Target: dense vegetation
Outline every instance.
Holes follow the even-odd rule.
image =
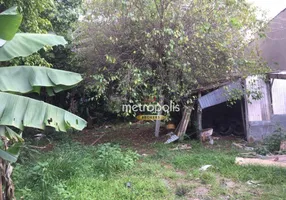
[[[84,65],[87,69],[90,83],[87,87],[97,92],[97,98],[102,96],[109,102],[115,102],[112,108],[115,112],[121,112],[120,108],[116,107],[122,103],[141,103],[143,99],[152,96],[163,96],[167,104],[172,100],[190,106],[195,98],[198,90],[202,90],[206,87],[227,81],[232,81],[249,75],[263,73],[266,69],[256,52],[245,51],[250,41],[255,38],[254,34],[263,30],[264,21],[256,19],[256,10],[245,1],[222,0],[216,1],[203,0],[192,1],[179,0],[175,1],[151,0],[99,1],[86,2],[88,9],[78,39],[74,42],[78,53],[84,58]]]
[[[0,174],[0,199],[14,199],[14,186],[11,177],[13,168],[10,164],[16,162],[24,141],[22,134],[24,128],[29,127],[45,130],[47,127],[51,127],[58,131],[66,132],[70,127],[81,131],[86,125],[86,121],[79,117],[62,109],[41,101],[35,100],[31,98],[21,96],[16,94],[38,93],[40,95],[42,92],[49,96],[53,96],[54,94],[73,87],[83,79],[80,74],[36,66],[13,66],[9,67],[9,63],[13,58],[20,57],[26,57],[36,52],[46,46],[64,45],[68,42],[61,36],[49,34],[25,33],[17,33],[23,18],[21,14],[17,12],[17,7],[14,6],[0,13],[0,26],[3,27],[0,31],[0,61],[7,67],[1,67],[0,80],[1,78],[0,95],[2,104],[0,110],[1,114],[0,131],[1,138],[0,147],[0,163],[1,167]],[[11,82],[11,79],[16,81]]]
[[[14,185],[17,199],[111,199],[169,199],[193,197],[202,197],[196,193],[197,186],[207,188],[206,198],[220,198],[227,195],[235,199],[285,197],[285,170],[277,168],[243,167],[234,164],[234,158],[238,154],[221,141],[210,149],[192,141],[192,152],[169,150],[175,145],[152,145],[150,155],[139,154],[129,145],[124,145],[119,142],[88,146],[71,139],[71,135],[57,134],[62,140],[56,141],[47,134],[56,131],[65,132],[71,128],[82,130],[86,125],[86,121],[75,115],[77,114],[89,120],[96,118],[97,122],[105,123],[108,118],[119,119],[136,113],[123,113],[120,106],[124,103],[135,104],[154,96],[165,104],[173,101],[191,110],[199,92],[210,85],[244,78],[249,75],[263,73],[268,70],[256,52],[244,51],[256,33],[261,34],[265,21],[256,20],[256,10],[243,0],[192,1],[180,0],[173,1],[161,0],[97,0],[84,2],[80,0],[0,0],[0,100],[0,146],[0,187],[4,194],[4,199],[14,199]],[[278,134],[276,138],[266,139],[267,151],[276,151],[279,144],[278,139],[285,138],[285,134]],[[248,181],[260,181],[262,185],[255,194],[244,184]],[[225,180],[230,181],[241,191],[234,192],[229,188],[222,186]],[[44,130],[48,127],[52,127],[52,131],[40,132],[34,139],[28,138],[39,129]],[[198,169],[207,163],[213,166],[207,171],[203,172]],[[38,146],[44,138],[49,142],[47,146]],[[74,88],[83,78],[83,82],[78,87]]]

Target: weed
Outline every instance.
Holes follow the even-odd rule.
[[[22,145],[21,150],[21,155],[18,160],[19,163],[23,163],[31,161],[35,161],[40,155],[40,152],[37,150],[29,147],[31,146],[29,146],[30,142],[28,141],[24,141],[26,142]]]
[[[185,185],[179,185],[178,187],[177,185],[175,192],[176,196],[182,197],[186,195],[189,191],[189,187]]]
[[[278,127],[274,132],[274,133],[269,136],[265,138],[262,144],[257,146],[255,149],[255,150],[258,154],[265,155],[269,153],[273,153],[279,151],[280,149],[280,147],[281,141],[286,140],[286,134],[285,130],[280,127]]]
[[[99,146],[96,152],[96,153],[98,157],[96,161],[96,169],[100,171],[104,175],[109,175],[113,172],[121,171],[124,170],[129,169],[135,165],[136,160],[138,160],[139,156],[137,153],[130,150],[125,151],[124,153],[118,145],[113,145],[109,143],[107,143]]]
[[[216,177],[213,173],[209,172],[203,172],[201,176],[202,183],[205,184],[211,184],[209,185],[215,184],[216,180]]]
[[[286,140],[286,134],[285,130],[284,130],[280,127],[276,129],[273,134],[269,136],[264,140],[264,144],[270,152],[280,151],[278,150],[280,150],[280,145],[281,141]]]

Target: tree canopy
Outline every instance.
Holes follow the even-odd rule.
[[[110,94],[122,96],[124,100],[133,101],[139,100],[145,94],[161,94],[169,99],[180,100],[186,99],[195,90],[216,83],[231,80],[249,75],[263,72],[265,69],[263,64],[257,56],[250,56],[245,50],[255,33],[259,32],[265,23],[256,19],[255,9],[244,1],[226,0],[211,1],[207,0],[196,0],[192,1],[180,0],[134,0],[114,1],[96,0],[88,4],[89,9],[83,23],[82,31],[79,35],[80,39],[76,44],[77,50],[85,59],[86,63],[89,67],[88,73],[93,75],[91,79],[96,82],[97,93],[106,95]]]
[[[82,12],[81,6],[82,4],[82,0],[37,0],[33,1],[11,0],[0,0],[0,12],[13,6],[17,6],[20,13],[23,14],[23,22],[20,27],[20,32],[44,33],[53,32],[53,33],[62,35],[70,42],[72,38],[72,33],[75,29],[75,24],[78,20],[79,17]],[[51,51],[51,48],[46,49],[41,51],[41,53],[35,53],[30,56],[25,58],[21,57],[14,59],[9,62],[13,65],[35,65],[46,66],[50,67],[57,64],[60,60],[58,59],[53,60],[56,54],[60,54],[62,59],[61,63],[66,64],[69,58],[65,58],[71,55],[70,48],[66,49],[63,47],[54,47],[56,51]],[[61,66],[56,68],[63,67]]]

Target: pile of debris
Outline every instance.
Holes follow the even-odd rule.
[[[286,141],[281,141],[280,150],[281,151],[275,152],[276,154],[277,155],[273,154],[261,155],[256,152],[253,151],[251,151],[255,149],[252,147],[247,147],[246,144],[233,143],[233,146],[243,150],[250,151],[248,152],[242,153],[241,152],[240,157],[236,157],[235,163],[239,165],[254,165],[269,166],[286,167],[286,155],[278,155],[286,151]]]

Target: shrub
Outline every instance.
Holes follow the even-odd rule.
[[[286,134],[285,130],[280,127],[278,127],[274,132],[273,134],[265,138],[262,144],[262,146],[258,146],[256,149],[256,152],[260,154],[264,155],[270,152],[271,153],[275,152],[280,150],[280,147],[281,141],[286,140]]]
[[[175,191],[176,196],[181,197],[186,196],[184,195],[188,195],[187,194],[190,190],[188,186],[184,185],[180,185],[179,187],[178,185]]]
[[[109,143],[107,143],[99,146],[96,153],[97,153],[96,166],[96,167],[102,174],[103,175],[108,175],[114,172],[129,169],[135,165],[136,160],[138,160],[139,156],[137,153],[130,150],[125,151],[125,152],[117,145],[113,145]]]

